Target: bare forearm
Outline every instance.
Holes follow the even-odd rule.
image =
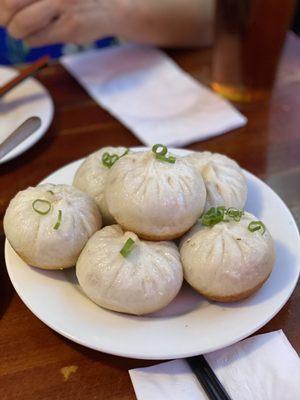
[[[0,25],[5,26],[13,37],[25,40],[33,46],[64,42],[79,44],[87,43],[99,38],[111,35],[120,37],[138,42],[147,43],[162,46],[195,46],[208,44],[212,35],[214,0],[74,0],[70,1],[54,0],[0,0]]]
[[[133,0],[119,0],[123,5],[122,7],[123,15],[120,16],[120,23],[117,28],[116,35],[139,42],[150,43],[162,46],[193,46],[206,45],[210,43],[212,39],[215,0],[153,0],[149,1]]]

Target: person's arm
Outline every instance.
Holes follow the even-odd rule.
[[[148,43],[160,46],[195,46],[207,44],[211,41],[214,9],[214,0],[100,0],[0,0],[0,25],[6,26],[9,32],[13,37],[22,39],[32,46],[37,46],[61,42],[83,44],[107,36],[115,36],[143,43]]]
[[[174,47],[189,46],[198,46],[210,44],[212,40],[213,32],[213,25],[215,2],[214,0],[152,0],[148,1],[132,0],[122,0],[127,3],[126,12],[127,14],[126,19],[127,23],[122,24],[120,35],[131,40],[147,43],[153,43],[159,46],[170,46]]]

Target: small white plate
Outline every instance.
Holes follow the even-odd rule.
[[[246,300],[230,304],[215,303],[207,301],[188,286],[184,285],[178,296],[169,306],[157,313],[143,317],[131,316],[110,311],[100,308],[85,296],[78,285],[74,269],[62,271],[45,271],[30,267],[14,252],[10,245],[6,241],[5,256],[9,276],[18,294],[30,310],[42,321],[56,331],[68,338],[87,347],[115,355],[144,359],[167,359],[180,358],[210,352],[230,345],[248,336],[266,324],[284,305],[293,291],[298,279],[300,267],[300,240],[298,230],[292,215],[281,199],[264,183],[245,170],[249,191],[246,208],[266,223],[275,241],[277,257],[275,267],[268,281],[256,294]],[[83,160],[79,160],[59,169],[42,182],[62,183],[71,184],[75,171]],[[188,154],[186,150],[172,150],[179,155]]]
[[[42,84],[33,78],[28,78],[0,99],[0,144],[20,125],[29,117],[36,116],[41,119],[41,126],[37,131],[7,154],[0,162],[0,164],[10,160],[20,155],[34,145],[47,131],[53,118],[54,110],[52,99],[49,93]],[[17,75],[19,73],[16,69],[0,66],[0,86],[2,86]]]

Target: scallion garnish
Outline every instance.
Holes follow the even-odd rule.
[[[152,146],[152,151],[155,155],[156,159],[158,159],[158,160],[170,163],[175,163],[176,159],[177,158],[171,155],[167,156],[168,150],[169,149],[165,146],[161,144],[156,144]]]
[[[133,246],[135,243],[133,239],[129,238],[124,245],[120,252],[120,253],[125,259],[128,256],[131,251]]]
[[[60,225],[61,225],[62,215],[62,210],[58,210],[58,218],[56,223],[53,228],[54,229],[56,230],[59,229]]]
[[[49,201],[42,199],[37,199],[32,203],[32,207],[34,211],[42,215],[44,215],[48,214],[51,208],[51,204]]]
[[[213,226],[221,222],[228,222],[231,221],[225,218],[228,217],[232,219],[236,222],[240,221],[244,213],[244,211],[232,207],[227,209],[223,205],[218,207],[213,207],[208,210],[201,218],[201,223],[205,226]],[[264,234],[266,229],[265,225],[260,221],[251,221],[248,226],[248,231],[253,232],[260,230],[262,231],[261,234]],[[236,239],[239,240],[241,239]]]
[[[174,156],[165,157],[165,156],[158,154],[156,155],[156,159],[166,162],[171,163],[175,163],[176,159]]]
[[[129,152],[129,148],[127,148],[124,153],[120,156],[120,158],[128,154]]]
[[[53,195],[54,195],[54,192],[51,190],[46,191],[48,192]]]
[[[248,230],[251,232],[256,232],[254,231],[262,230],[261,234],[263,235],[265,233],[266,229],[265,225],[260,221],[251,221],[248,226]]]
[[[235,221],[235,222],[239,222],[241,219],[244,213],[244,211],[231,207],[227,209],[223,206],[218,206],[220,207],[213,207],[208,210],[202,217],[201,219],[201,223],[206,226],[213,226],[220,222],[230,222],[231,219]]]
[[[116,154],[110,154],[107,152],[105,152],[102,156],[102,161],[103,165],[107,167],[107,168],[111,168],[115,163],[117,161],[122,157],[128,154],[129,150],[128,148],[127,148],[124,153],[120,156],[119,156]]]
[[[153,144],[152,151],[155,152],[153,153],[157,155],[161,155],[163,156],[167,154],[168,150],[166,146],[161,144],[155,144],[154,146]]]
[[[225,207],[221,206],[217,207],[213,207],[208,210],[202,217],[201,219],[201,223],[205,226],[213,226],[220,222],[222,222],[224,219]]]
[[[111,168],[118,159],[118,156],[115,154],[111,155],[107,152],[102,155],[102,161],[103,165],[107,167],[107,168]]]
[[[234,221],[238,222],[240,221],[242,216],[244,213],[244,211],[231,207],[227,209],[225,213],[231,218],[235,220]]]

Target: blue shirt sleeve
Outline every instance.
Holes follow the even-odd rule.
[[[21,41],[11,38],[3,28],[0,28],[0,64],[8,65],[13,64],[19,64],[27,62],[31,62],[46,54],[51,56],[53,58],[57,58],[71,51],[73,52],[80,51],[90,48],[100,48],[109,46],[117,42],[113,37],[101,39],[89,45],[83,46],[60,44],[35,48],[31,48]]]

